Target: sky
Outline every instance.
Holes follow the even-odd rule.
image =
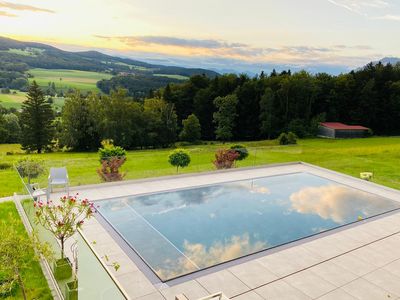
[[[400,0],[249,0],[245,1],[227,0],[41,0],[0,0],[0,35],[21,40],[43,42],[68,50],[82,50],[93,49],[112,54],[166,64],[184,65],[194,67],[208,67],[220,70],[256,70],[275,66],[313,69],[352,69],[387,56],[400,56]]]

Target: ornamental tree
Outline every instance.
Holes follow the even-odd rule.
[[[119,172],[120,167],[125,163],[126,159],[126,152],[123,148],[118,146],[114,146],[112,140],[104,140],[102,143],[103,148],[99,148],[99,155],[101,164],[101,168],[97,170],[100,177],[103,181],[117,181],[122,180],[125,174]]]
[[[16,167],[21,177],[27,177],[28,179],[28,184],[30,184],[30,180],[38,177],[43,173],[44,173],[45,169],[43,165],[43,161],[31,159],[27,157],[18,161]]]
[[[189,153],[183,149],[177,149],[170,153],[168,162],[173,166],[176,166],[177,173],[180,166],[182,168],[189,166],[191,159]]]
[[[61,197],[59,203],[56,204],[50,201],[46,204],[40,201],[34,203],[36,211],[36,217],[35,222],[43,226],[44,228],[52,233],[56,239],[60,241],[61,247],[61,258],[64,259],[64,247],[66,240],[73,236],[84,223],[85,219],[90,219],[96,211],[94,204],[87,199],[78,199],[78,193],[74,196],[68,196]]]

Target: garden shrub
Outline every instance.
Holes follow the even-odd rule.
[[[280,145],[288,145],[297,144],[297,136],[292,132],[288,132],[290,133],[281,133],[279,137],[278,136],[278,141]]]
[[[0,162],[0,170],[2,170],[11,169],[12,165],[11,163],[4,162]]]
[[[288,137],[286,133],[281,133],[278,138],[279,139],[277,139],[280,145],[288,145]]]
[[[236,160],[240,161],[246,159],[249,155],[247,148],[243,145],[239,144],[237,144],[232,146],[229,148],[237,152],[239,155]]]
[[[232,149],[219,149],[215,154],[215,159],[213,163],[217,169],[229,169],[233,167],[235,162],[238,158],[240,154],[236,151]]]
[[[297,144],[297,139],[298,139],[297,135],[292,132],[289,132],[287,135],[288,143],[289,145],[293,144]]]

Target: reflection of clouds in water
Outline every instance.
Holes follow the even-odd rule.
[[[367,217],[399,207],[395,203],[375,195],[342,186],[332,185],[326,186],[304,188],[297,192],[293,193],[290,197],[292,208],[299,213],[311,213],[319,215],[322,219],[331,219],[337,223],[342,223],[352,221],[356,221],[359,215]]]
[[[266,242],[257,241],[252,244],[248,233],[241,236],[233,236],[229,239],[223,242],[219,241],[214,243],[209,247],[206,246],[200,243],[191,243],[187,241],[184,242],[184,249],[183,253],[195,264],[200,268],[204,268],[226,261],[230,260],[265,249],[267,246]],[[162,269],[155,270],[161,278],[170,278],[198,270],[188,259],[183,257],[176,261],[166,260]]]

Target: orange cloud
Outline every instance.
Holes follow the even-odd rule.
[[[3,11],[0,11],[0,16],[9,17],[17,17],[17,15]]]
[[[55,11],[43,8],[41,8],[29,5],[22,4],[18,4],[2,1],[0,1],[0,7],[9,9],[13,10],[24,11],[40,12],[55,13]]]

